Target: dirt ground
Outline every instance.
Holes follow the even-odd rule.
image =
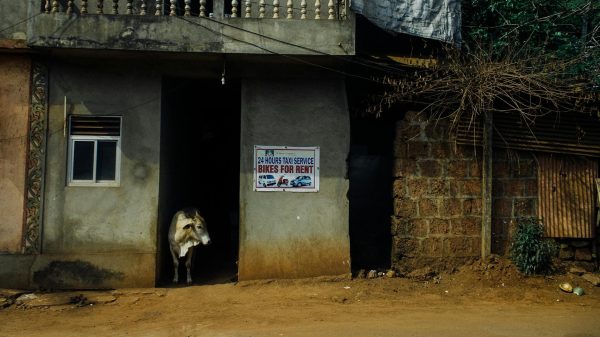
[[[296,280],[271,280],[147,289],[122,289],[105,291],[35,292],[37,298],[4,304],[4,309],[0,309],[0,336],[488,336],[566,336],[571,337],[600,336],[600,289],[575,274],[565,273],[542,277],[522,277],[508,261],[498,259],[490,262],[476,262],[450,274],[435,275],[426,273],[405,277],[367,279],[363,278],[327,277]],[[585,288],[584,296],[563,292],[557,287],[562,281]]]

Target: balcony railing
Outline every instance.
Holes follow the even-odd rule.
[[[316,20],[322,19],[337,20],[344,20],[347,16],[347,0],[324,0],[329,2],[321,4],[321,0],[177,0],[70,0],[42,0],[42,12],[48,14],[62,12],[69,14],[88,15],[120,15],[161,16],[165,15],[174,16],[189,16],[225,18],[239,18],[303,20],[309,19]]]
[[[191,53],[256,54],[313,55],[355,55],[355,16],[347,8],[350,0],[38,0],[31,0],[30,4],[37,7],[41,15],[35,15],[27,26],[27,45],[33,48],[67,48],[73,50],[113,50]]]

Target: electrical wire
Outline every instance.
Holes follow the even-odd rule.
[[[43,12],[39,12],[39,13],[33,15],[16,23],[6,27],[0,29],[0,33],[1,33],[12,28],[21,24],[27,22],[32,19],[38,16],[39,15],[43,14]]]
[[[205,20],[250,34],[290,46],[311,52],[315,54],[339,59],[345,62],[360,65],[374,70],[399,74],[403,74],[406,70],[402,68],[389,65],[375,64],[371,61],[364,59],[364,60],[359,56],[355,55],[351,58],[330,54],[316,49],[286,41],[260,33],[256,32],[233,25],[222,21],[207,17],[198,17]],[[41,10],[40,12],[32,16],[22,20],[10,26],[3,28],[0,33],[32,19],[42,14],[47,14]],[[175,16],[178,18],[192,24],[196,24],[198,23],[188,20],[183,16]],[[239,39],[235,39],[230,36],[227,36],[239,42],[253,44]],[[176,4],[176,10],[183,11],[182,7]],[[275,54],[275,52],[265,49],[264,51]],[[312,63],[304,61],[307,65]],[[219,31],[215,33],[222,34]],[[207,27],[200,25],[205,28]]]
[[[373,65],[371,61],[366,61],[370,63],[362,62],[360,57],[355,55],[353,58],[348,58],[338,55],[331,54],[312,48],[300,45],[256,32],[233,25],[220,20],[216,20],[207,16],[202,17],[198,16],[199,18],[213,22],[217,24],[229,27],[241,31],[274,41],[280,43],[315,53],[321,55],[340,59],[346,62],[361,65],[376,70],[381,71],[394,72],[400,74],[406,73],[406,69],[399,67],[395,67],[388,65],[383,66],[379,64]],[[175,6],[179,12],[184,12],[183,8],[177,4]],[[185,16],[176,16],[176,17],[191,23],[189,20],[185,20]],[[269,7],[274,5],[265,4]],[[240,19],[244,19],[240,17]]]
[[[340,55],[334,55],[312,48],[304,46],[283,40],[260,33],[256,32],[233,25],[220,20],[204,16],[205,17],[198,16],[197,18],[208,21],[247,33],[283,44],[311,52],[315,54],[339,59],[347,63],[351,63],[361,65],[378,71],[389,72],[393,72],[397,74],[405,74],[406,70],[402,68],[387,65],[385,66],[378,64],[373,64],[370,62],[360,61],[360,56],[355,56],[352,58],[345,57]],[[209,28],[187,19],[185,16],[177,15],[175,17],[191,24],[196,24],[207,29]],[[176,11],[184,12],[183,8],[177,4],[175,4]],[[237,39],[231,38],[237,41],[251,44],[259,48],[261,48],[251,43]],[[266,50],[265,51],[275,54],[278,53]],[[218,34],[226,35],[220,32],[215,32]]]
[[[344,71],[311,62],[298,57],[293,56],[285,54],[278,53],[267,48],[258,45],[248,41],[243,40],[221,32],[216,31],[213,29],[195,22],[186,19],[182,17],[177,17],[180,19],[189,23],[200,27],[216,35],[222,35],[230,39],[238,42],[247,44],[261,50],[271,54],[286,58],[315,67],[323,69],[340,74],[345,76],[352,77],[381,84],[381,81],[377,81],[371,78],[366,77],[354,74],[348,73]]]
[[[300,63],[326,70],[342,75],[380,84],[384,82],[367,77],[350,73],[337,69],[314,63],[298,57],[290,55],[278,53],[265,47],[260,46],[251,42],[243,40],[221,32],[217,31],[199,23],[187,19],[183,16],[175,16],[188,23],[202,28],[216,35],[222,35],[232,40],[252,46],[267,53],[290,59]],[[226,23],[225,22],[206,17],[200,18],[241,31],[280,43],[315,53],[319,55],[340,59],[344,61],[364,66],[380,71],[403,71],[399,69],[393,67],[369,64],[344,57],[338,55],[334,55],[311,48],[275,38]],[[118,111],[116,113],[126,112],[136,108],[156,101],[159,98],[155,98]],[[0,32],[2,32],[25,22],[29,21],[38,16],[46,13],[40,12],[3,29]],[[177,6],[180,11],[181,6]]]
[[[314,53],[320,55],[340,59],[345,62],[352,63],[360,65],[371,68],[375,70],[382,71],[387,71],[404,72],[404,70],[400,68],[390,67],[386,67],[384,68],[358,61],[352,58],[347,58],[339,55],[335,55],[331,54],[312,48],[304,46],[283,40],[256,32],[227,23],[223,21],[208,17],[200,17],[203,19],[247,33],[251,34],[283,44],[294,47]],[[183,20],[192,23],[191,21],[184,19],[184,16],[179,16],[177,17]]]

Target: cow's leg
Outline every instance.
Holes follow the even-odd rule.
[[[170,245],[170,250],[172,257],[174,268],[174,272],[173,283],[178,283],[178,267],[179,265],[178,254],[176,254],[171,246]]]
[[[190,284],[192,283],[191,272],[191,265],[193,253],[194,250],[193,247],[187,251],[186,260],[185,264],[187,271],[187,283]]]

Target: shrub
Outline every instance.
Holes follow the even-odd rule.
[[[557,253],[557,247],[555,242],[549,239],[545,239],[543,225],[540,219],[532,218],[519,218],[517,221],[517,227],[511,245],[511,258],[516,267],[523,273],[527,275],[536,274],[541,274],[550,272],[552,268],[552,257]]]

